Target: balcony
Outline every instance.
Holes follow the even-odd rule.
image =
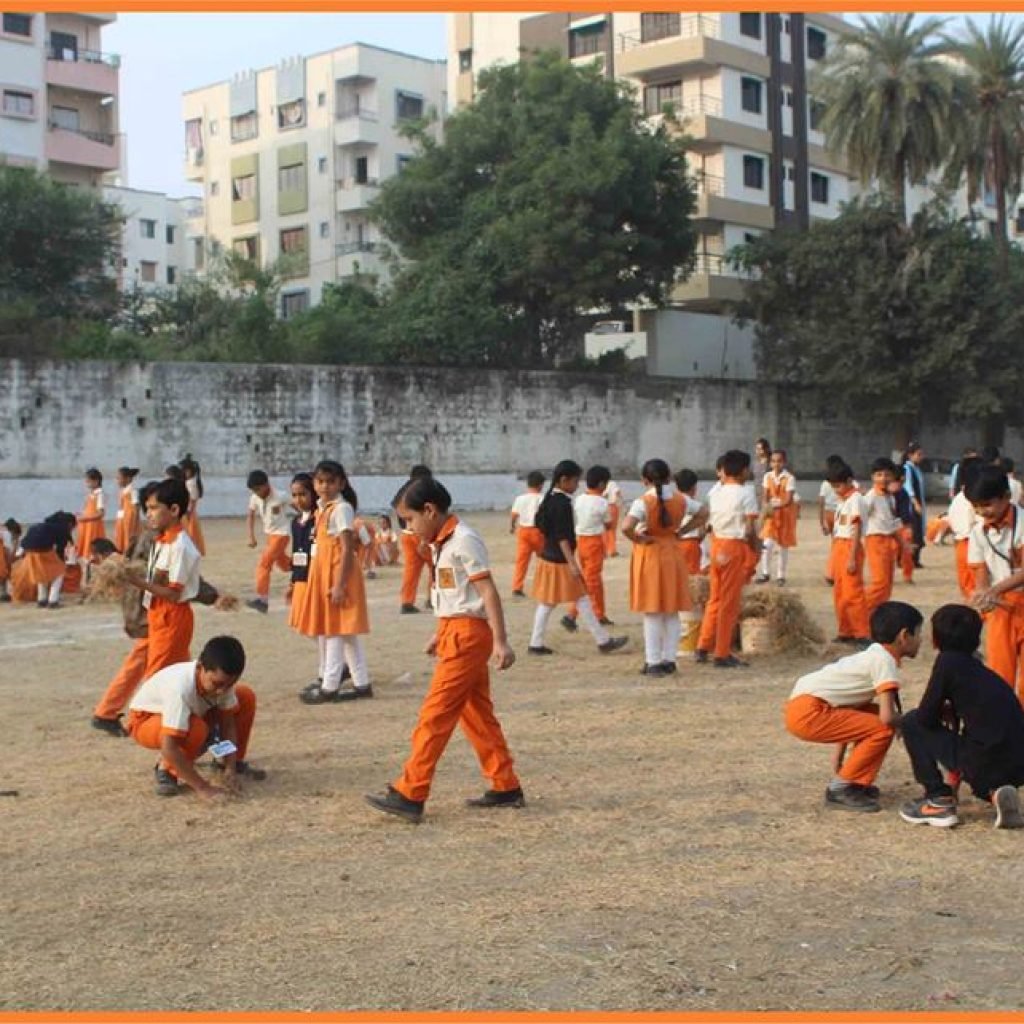
[[[744,280],[726,263],[725,256],[703,253],[697,256],[695,265],[688,279],[676,285],[671,294],[671,302],[693,309],[716,309],[725,304],[739,302],[744,298]]]
[[[356,254],[374,254],[378,252],[380,248],[379,243],[371,241],[356,241],[356,242],[336,243],[336,256],[341,257]]]
[[[343,108],[336,114],[335,143],[339,146],[375,145],[381,140],[381,128],[376,112],[364,109]]]
[[[98,51],[62,49],[51,45],[47,47],[46,78],[47,85],[112,96],[118,95],[120,57],[115,54],[106,54]]]
[[[680,74],[712,73],[723,65],[750,71],[766,78],[770,75],[770,62],[767,56],[721,40],[718,18],[697,14],[680,18],[680,30],[678,34],[660,36],[656,38],[644,37],[640,31],[618,34],[616,41],[616,74],[645,81]]]
[[[120,139],[114,134],[63,128],[50,121],[45,146],[45,154],[48,161],[62,163],[104,171],[114,171],[120,168]]]
[[[350,178],[337,181],[336,202],[337,212],[345,213],[366,210],[378,195],[380,189],[379,182],[375,179],[367,179],[363,181],[358,181]]]
[[[700,95],[681,102],[665,101],[662,106],[675,106],[676,117],[682,122],[682,132],[687,138],[688,148],[694,151],[705,152],[719,149],[724,144],[765,153],[771,152],[771,134],[765,129],[748,125],[724,117],[721,98]]]
[[[774,226],[774,213],[770,205],[754,203],[726,197],[726,182],[722,176],[699,173],[693,176],[697,194],[697,206],[694,216],[697,221],[725,222],[768,230]]]
[[[340,280],[360,274],[380,275],[384,268],[382,257],[383,246],[379,243],[371,241],[340,242],[336,246],[336,279]]]

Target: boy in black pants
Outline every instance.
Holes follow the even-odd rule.
[[[924,798],[904,805],[899,812],[903,821],[949,828],[959,823],[954,790],[942,778],[940,766],[968,781],[975,795],[994,804],[996,828],[1024,828],[1017,786],[1024,784],[1024,712],[1011,686],[975,658],[983,623],[978,613],[965,605],[949,604],[939,609],[932,617],[933,645],[940,652],[918,709],[905,713],[900,727],[916,780],[925,788]]]

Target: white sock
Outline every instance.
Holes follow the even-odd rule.
[[[321,689],[331,693],[339,691],[344,664],[343,638],[339,636],[328,636],[322,638],[324,645],[324,662]]]
[[[788,563],[789,549],[781,546],[778,549],[778,571],[777,578],[783,581],[786,577]]]
[[[763,543],[763,547],[758,570],[759,576],[770,576],[770,565],[772,553],[775,547],[775,542],[771,539],[765,539]]]
[[[55,604],[59,603],[64,578],[63,575],[52,582],[49,587],[49,595],[48,600],[50,604]]]
[[[39,583],[37,586],[37,603],[45,603],[47,600],[47,596],[48,590],[47,585],[43,583]]]
[[[609,635],[597,619],[588,595],[585,595],[577,600],[578,618],[594,637],[598,645],[602,645],[610,639]]]
[[[548,622],[555,606],[542,604],[538,604],[536,610],[530,642],[530,646],[536,648],[544,646],[544,637]]]
[[[358,689],[366,689],[369,685],[368,668],[365,655],[365,650],[361,635],[346,635],[341,637],[344,661],[348,666],[354,687]]]
[[[322,681],[324,677],[326,662],[326,637],[319,635],[316,639],[318,654],[318,679]]]
[[[662,653],[664,645],[664,626],[662,621],[663,617],[658,613],[644,613],[643,618],[643,630],[645,650],[645,662],[649,665],[659,664],[662,660]],[[674,652],[671,660],[676,660]]]
[[[661,616],[662,622],[662,653],[659,661],[666,663],[675,663],[681,636],[681,625],[678,613],[669,613]]]

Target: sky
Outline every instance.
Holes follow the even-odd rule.
[[[287,57],[317,53],[353,42],[373,44],[433,59],[445,59],[445,14],[319,14],[297,13],[293,14],[123,14],[103,32],[103,51],[121,55],[121,129],[127,139],[127,175],[122,183],[134,188],[165,192],[174,196],[199,195],[197,188],[183,177],[184,130],[181,112],[182,92],[229,78],[238,71],[275,65]]]

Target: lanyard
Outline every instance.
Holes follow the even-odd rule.
[[[988,527],[984,531],[985,538],[991,551],[1005,562],[1009,566],[1011,570],[1015,570],[1014,559],[1014,542],[1016,538],[1017,516],[1017,508],[1014,504],[1011,508],[1011,514],[1012,514],[1008,547],[1009,551],[1009,555],[1003,553],[993,542]],[[1001,536],[1002,531],[999,531]]]

